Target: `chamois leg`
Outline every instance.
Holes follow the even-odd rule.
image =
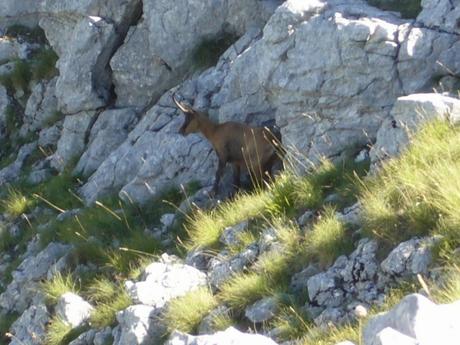
[[[213,187],[213,191],[212,189],[214,195],[217,195],[218,191],[219,183],[225,166],[225,162],[220,159],[219,158],[218,168],[216,172],[215,179]]]
[[[240,172],[241,170],[239,165],[237,164],[233,164],[233,184],[234,186],[237,190],[240,189],[240,183],[241,185],[240,176]]]

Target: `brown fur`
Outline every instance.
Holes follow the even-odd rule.
[[[233,182],[238,189],[240,185],[240,175],[241,171],[248,171],[256,184],[260,185],[262,180],[266,180],[271,172],[272,166],[278,158],[278,154],[275,145],[275,136],[268,128],[262,127],[251,127],[245,124],[234,122],[227,122],[220,124],[216,124],[211,121],[208,116],[180,102],[173,96],[173,99],[178,108],[184,112],[185,116],[185,121],[179,131],[183,135],[197,132],[201,132],[212,145],[219,159],[219,163],[212,192],[217,193],[220,180],[224,168],[227,163],[233,164]]]

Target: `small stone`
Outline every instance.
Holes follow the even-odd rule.
[[[67,292],[60,297],[57,304],[56,309],[56,315],[69,324],[73,327],[77,327],[81,325],[89,319],[91,313],[94,308],[90,304],[84,300],[79,296],[71,292]]]
[[[272,319],[275,315],[278,309],[278,302],[276,298],[272,297],[268,297],[258,301],[245,309],[245,315],[251,322],[256,323],[264,322]]]

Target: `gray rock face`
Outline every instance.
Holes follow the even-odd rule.
[[[186,293],[206,284],[206,275],[198,270],[190,266],[177,263],[167,263],[155,262],[146,267],[144,274],[144,280],[136,283],[128,282],[126,284],[127,290],[134,302],[158,308],[162,308],[167,302],[173,298],[185,295]]]
[[[415,275],[420,273],[425,274],[428,272],[428,267],[431,262],[432,255],[431,254],[431,250],[436,241],[437,240],[433,238],[426,237],[421,239],[413,239],[399,244],[388,256],[381,264],[382,271],[388,275],[401,277],[402,276]]]
[[[90,202],[109,192],[124,186],[120,192],[120,196],[126,198],[126,196],[137,202],[143,203],[160,194],[165,189],[172,185],[185,184],[193,180],[207,185],[214,175],[217,159],[209,144],[201,137],[193,134],[186,137],[178,136],[177,131],[182,121],[176,109],[171,108],[171,94],[166,94],[164,98],[167,105],[161,102],[152,108],[142,119],[124,142],[114,151],[108,157],[91,177],[86,185],[80,191],[86,200]]]
[[[220,238],[220,242],[224,244],[225,245],[237,245],[239,242],[238,236],[242,234],[248,227],[248,221],[244,221],[232,227],[228,227],[224,229]]]
[[[97,70],[105,67],[97,65],[103,54],[108,54],[104,51],[115,39],[115,27],[98,17],[88,17],[81,20],[77,23],[69,40],[74,43],[60,56],[57,64],[60,74],[56,84],[56,96],[58,99],[59,109],[66,114],[73,114],[83,111],[89,111],[104,106],[109,98],[108,89],[110,80],[95,80],[95,78],[102,77],[102,72]],[[99,89],[96,88],[96,81],[99,85]]]
[[[113,331],[114,340],[113,345],[123,345],[127,344],[138,345],[145,345],[158,343],[166,330],[159,317],[159,309],[152,306],[142,305],[132,305],[126,309],[117,313],[117,320],[119,324]]]
[[[173,1],[162,0],[153,2],[145,2],[143,10],[144,14],[142,22],[129,30],[123,46],[117,51],[110,63],[113,70],[114,81],[118,97],[117,104],[121,106],[144,107],[150,102],[158,99],[165,91],[173,86],[186,74],[195,68],[193,58],[197,46],[207,40],[217,39],[224,33],[230,33],[242,36],[249,27],[261,27],[268,19],[279,1],[262,1],[250,0],[243,2],[238,2],[223,0],[215,1],[211,0]],[[212,16],[213,20],[209,21]]]
[[[426,122],[435,119],[447,120],[453,123],[460,121],[460,100],[438,94],[413,94],[408,96],[398,98],[391,112],[391,117],[384,121],[377,134],[377,139],[375,144],[370,151],[371,161],[375,163],[388,157],[392,157],[401,153],[410,141],[411,136],[415,133],[416,129]]]
[[[460,33],[460,29],[458,26],[458,19],[460,19],[460,7],[457,1],[452,2],[448,0],[423,0],[421,4],[423,8],[422,12],[417,16],[417,22],[421,23],[425,26],[436,29],[440,29],[447,32]]]
[[[25,145],[20,148],[15,161],[11,164],[0,170],[0,185],[17,180],[20,176],[22,168],[27,158],[36,150],[37,146],[37,142],[33,142]]]
[[[89,143],[86,150],[81,157],[73,173],[88,176],[93,173],[108,156],[113,151],[127,138],[130,131],[134,126],[137,121],[136,114],[133,109],[116,109],[112,110],[107,110],[100,114],[92,127],[89,137]]]
[[[95,118],[95,112],[84,112],[73,115],[66,116],[63,125],[62,133],[57,145],[57,149],[51,159],[51,165],[55,168],[61,171],[66,167],[66,165],[74,159],[79,157],[84,150],[87,136]]]
[[[37,294],[40,280],[47,278],[51,267],[56,262],[70,250],[70,246],[52,242],[42,251],[35,256],[28,256],[18,267],[12,274],[13,280],[8,286],[5,292],[0,295],[0,307],[7,311],[13,311],[22,312],[27,309],[35,298],[40,298],[40,294]],[[52,277],[54,272],[50,272]]]
[[[60,297],[57,304],[56,309],[56,315],[62,320],[68,323],[73,327],[77,327],[83,324],[90,316],[93,307],[79,296],[71,292],[67,292]]]
[[[163,189],[171,185],[185,184],[191,181],[197,181],[204,186],[211,185],[217,168],[217,158],[209,143],[200,135],[193,134],[185,137],[176,134],[184,119],[173,103],[171,98],[173,92],[167,92],[160,99],[157,104],[148,111],[130,134],[125,142],[107,158],[90,178],[87,184],[80,191],[86,201],[91,202],[103,195],[113,191],[122,189],[120,194],[122,198],[127,193],[132,200],[143,203],[160,194]],[[182,84],[180,88],[174,91],[185,97],[196,99],[197,106],[209,105],[210,96],[218,91],[224,75],[229,71],[232,63],[258,36],[258,32],[253,30],[245,35],[221,57],[220,61],[216,67],[208,70],[198,77]]]
[[[220,305],[209,313],[208,315],[203,318],[199,326],[198,333],[198,334],[202,335],[207,334],[211,334],[215,332],[215,325],[214,321],[218,318],[221,317],[225,317],[230,318],[231,316],[231,309],[225,306]]]
[[[0,139],[4,139],[7,133],[6,130],[6,111],[10,102],[10,100],[8,96],[7,91],[1,84],[0,87]]]
[[[319,325],[325,325],[329,322],[341,323],[354,317],[352,307],[357,303],[369,304],[379,299],[381,293],[374,282],[377,277],[379,267],[376,259],[377,243],[368,239],[364,239],[359,242],[356,250],[349,257],[343,256],[339,257],[331,268],[324,272],[316,274],[308,278],[306,284],[301,282],[297,276],[295,284],[298,286],[307,286],[310,303],[306,305],[307,310],[318,306],[323,309],[313,312],[318,316],[314,321]]]
[[[46,329],[47,325],[50,320],[50,317],[44,304],[36,304],[38,305],[33,305],[25,311],[22,314],[11,326],[11,332],[14,336],[9,345],[21,345],[25,344],[34,345],[40,345],[44,343],[46,334]]]
[[[388,334],[395,334],[395,330],[405,336],[406,341],[404,344],[410,344],[409,339],[413,338],[416,344],[457,344],[460,334],[460,328],[457,321],[460,316],[460,302],[444,305],[436,305],[425,297],[418,294],[413,294],[407,296],[396,306],[388,312],[381,315],[376,316],[369,320],[363,331],[364,345],[387,344],[395,344],[386,341],[391,338]],[[388,327],[391,327],[394,331],[389,332]]]
[[[272,319],[275,315],[278,309],[278,301],[274,297],[269,297],[260,300],[245,309],[245,315],[251,322],[256,323],[264,322]]]
[[[257,334],[249,334],[241,332],[230,326],[226,331],[218,332],[212,335],[193,336],[183,333],[177,331],[172,333],[169,339],[164,345],[220,345],[241,344],[264,345],[277,345],[274,341],[267,337]]]
[[[249,266],[256,261],[259,253],[259,249],[257,244],[251,244],[240,253],[234,256],[228,256],[227,253],[222,253],[218,256],[210,260],[208,264],[208,273],[210,285],[214,288],[219,289],[222,284],[229,279],[236,273],[243,271],[243,269]]]
[[[58,105],[57,104],[57,99],[55,95],[56,89],[56,83],[57,77],[49,81],[39,82],[33,87],[32,92],[27,102],[24,114],[24,123],[20,130],[20,134],[24,136],[31,132],[33,132],[44,127],[56,117]]]
[[[57,146],[57,144],[61,136],[63,125],[63,121],[58,121],[56,124],[50,127],[42,129],[39,134],[38,145],[45,148],[49,147],[53,147]]]

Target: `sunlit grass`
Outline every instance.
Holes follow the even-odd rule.
[[[56,304],[62,295],[68,292],[72,292],[78,294],[79,290],[78,285],[74,278],[71,274],[62,274],[59,272],[57,272],[51,280],[47,280],[41,283],[40,287],[46,298],[49,304]]]
[[[1,204],[3,211],[12,217],[15,218],[27,212],[34,202],[20,191],[13,188],[10,188],[7,195],[6,199],[1,202]]]
[[[95,308],[92,312],[90,318],[90,323],[93,327],[102,328],[108,326],[112,326],[116,321],[116,313],[121,310],[126,309],[132,302],[130,297],[124,287],[106,278],[101,277],[94,280],[85,291],[84,295],[95,304]]]
[[[361,202],[363,206],[364,233],[377,239],[391,247],[414,236],[418,236],[438,233],[448,235],[455,243],[460,243],[460,217],[457,212],[460,206],[460,131],[448,123],[438,121],[424,126],[413,138],[411,146],[402,154],[400,158],[394,159],[383,166],[379,174],[363,183],[362,187]]]
[[[205,287],[202,287],[190,292],[183,296],[176,298],[169,302],[164,316],[164,320],[169,331],[177,330],[191,334],[196,334],[199,325],[203,318],[213,309],[218,306],[218,302],[209,289]]]

